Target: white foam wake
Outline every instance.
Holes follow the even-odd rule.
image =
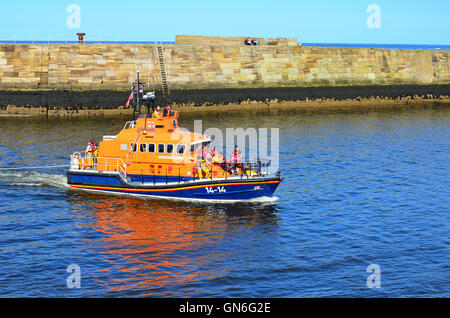
[[[42,173],[34,171],[23,171],[19,172],[15,171],[0,171],[0,183],[7,186],[20,186],[31,187],[48,186],[60,188],[68,188],[67,179],[65,175]]]

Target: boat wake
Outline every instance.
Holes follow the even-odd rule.
[[[61,188],[69,188],[69,185],[67,183],[67,179],[65,175],[42,173],[34,171],[23,171],[19,172],[1,171],[0,174],[0,184],[4,186],[11,186],[34,187],[43,187],[47,186]]]
[[[248,202],[268,203],[272,203],[276,202],[279,198],[277,196],[273,196],[271,197],[261,197],[248,200]]]

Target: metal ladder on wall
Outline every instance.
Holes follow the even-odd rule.
[[[164,98],[167,104],[170,104],[171,100],[170,99],[170,95],[168,83],[168,78],[166,69],[166,65],[164,57],[164,49],[161,43],[156,42],[155,44],[158,60],[160,66],[160,70],[162,85],[163,98]]]

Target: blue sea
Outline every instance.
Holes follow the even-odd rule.
[[[194,119],[203,119],[203,128],[217,127],[224,130],[228,127],[280,128],[280,168],[285,177],[271,201],[237,204],[180,202],[94,194],[70,190],[67,186],[64,167],[41,169],[0,170],[0,297],[414,297],[450,297],[450,193],[449,189],[450,109],[448,103],[395,108],[389,107],[309,110],[295,109],[196,113],[181,112],[180,126],[192,129]],[[116,134],[128,118],[122,117],[59,118],[47,119],[0,117],[0,168],[13,168],[68,164],[69,156],[74,150],[82,150],[91,138],[101,140],[102,136]],[[74,268],[78,269],[79,286],[70,284]]]
[[[414,50],[450,50],[450,45],[446,44],[432,44],[434,45],[428,44],[379,44],[345,43],[301,43],[302,46],[327,47],[343,47],[364,48],[368,48],[391,49]]]

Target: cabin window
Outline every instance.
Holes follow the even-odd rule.
[[[177,146],[176,153],[179,154],[184,154],[186,147],[186,145],[182,144],[178,144]]]
[[[140,146],[140,152],[146,152],[147,148],[147,144],[145,143],[141,143]]]
[[[194,144],[190,146],[190,148],[189,152],[192,153],[196,152],[196,151],[200,145],[200,143],[196,143],[198,144]]]
[[[197,142],[199,143],[191,144],[190,146],[189,153],[194,153],[198,151],[199,149],[199,148],[208,146],[210,144],[211,140],[209,140],[201,143]]]
[[[137,144],[133,143],[131,143],[130,146],[131,152],[137,152]]]
[[[148,152],[150,153],[154,153],[155,151],[155,144],[153,143],[149,143],[148,146]]]
[[[167,144],[167,153],[172,154],[174,150],[174,145],[172,144]]]
[[[164,153],[165,149],[165,144],[158,144],[158,153]]]

